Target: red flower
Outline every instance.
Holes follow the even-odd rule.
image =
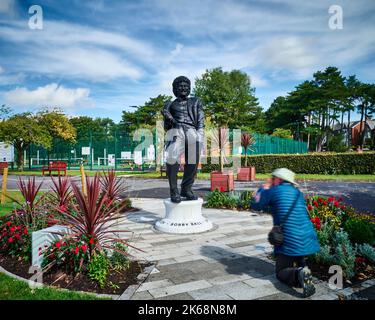
[[[91,238],[89,242],[90,244],[94,244],[94,238]]]
[[[28,234],[28,228],[26,226],[24,229],[24,233],[25,235]]]
[[[13,233],[17,230],[15,229],[17,228],[13,227],[11,228],[10,229],[11,233]]]
[[[79,253],[79,247],[76,247],[75,251],[74,251],[76,255]]]
[[[319,205],[320,204],[316,201],[313,202],[314,206],[318,207]]]
[[[225,192],[225,188],[222,186],[220,186],[220,192]]]
[[[17,226],[17,230],[21,230],[21,226]]]
[[[64,241],[62,245],[65,247],[67,245],[66,241],[65,243]]]
[[[18,239],[20,239],[20,235],[17,233],[16,235],[15,233],[15,238]]]
[[[61,248],[61,244],[62,243],[58,242],[57,241],[56,246],[59,250]]]
[[[361,264],[365,262],[365,258],[361,257],[357,257],[355,261],[357,265],[358,264]]]
[[[313,206],[309,204],[308,207],[309,212],[310,211],[313,210]]]
[[[85,251],[87,250],[87,245],[82,245],[81,248],[84,252]]]
[[[14,241],[12,237],[11,236],[8,240],[8,243],[12,243]]]
[[[318,200],[318,202],[323,203],[325,201],[323,199],[319,197]]]
[[[340,205],[338,201],[334,201],[334,206],[338,208]]]
[[[332,202],[336,200],[335,199],[334,197],[329,197],[328,200],[328,202]]]
[[[326,205],[329,203],[327,201],[323,201],[323,204]]]
[[[11,224],[11,222],[9,221],[5,224],[8,226],[12,225]]]
[[[321,221],[319,217],[314,217],[316,218],[312,218],[311,221],[314,225],[317,230],[320,230],[321,228]]]

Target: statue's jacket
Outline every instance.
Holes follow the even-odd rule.
[[[203,107],[202,103],[200,99],[196,97],[191,97],[187,99],[187,112],[189,117],[190,123],[191,121],[193,127],[197,130],[204,129],[204,116]],[[178,104],[182,101],[178,98],[173,101],[166,103],[162,111],[164,118],[164,126],[165,130],[169,130],[176,127],[180,123],[173,123],[173,119],[179,118],[177,114],[172,114],[177,112],[178,108],[174,108],[174,104]]]

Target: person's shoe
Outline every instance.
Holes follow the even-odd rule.
[[[179,194],[177,192],[175,193],[171,193],[171,197],[169,198],[171,198],[171,202],[175,203],[179,203],[181,202],[181,198]]]
[[[315,288],[312,281],[312,275],[310,270],[307,266],[303,268],[302,267],[298,269],[298,280],[300,284],[300,285],[303,289],[303,297],[308,297],[314,294],[315,292]]]
[[[187,201],[188,200],[196,200],[199,198],[190,190],[186,191],[181,191],[181,197],[185,197]]]

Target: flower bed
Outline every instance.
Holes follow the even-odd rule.
[[[312,271],[318,273],[322,279],[326,280],[332,275],[328,273],[329,266],[338,265],[342,267],[344,277],[347,283],[352,283],[375,277],[375,217],[367,214],[359,214],[351,207],[344,204],[341,199],[333,197],[307,197],[307,208],[312,222],[316,229],[321,248],[320,252],[308,258]]]
[[[59,234],[61,238],[39,249],[39,256],[43,256],[43,279],[45,284],[49,284],[62,288],[68,288],[74,290],[116,294],[122,293],[126,287],[135,283],[138,275],[150,264],[133,261],[128,253],[130,244],[126,238],[119,236],[129,231],[117,227],[124,216],[130,211],[131,205],[129,199],[124,199],[120,197],[124,190],[120,180],[116,179],[114,171],[109,171],[102,176],[98,175],[86,181],[86,195],[81,191],[79,187],[67,178],[60,178],[53,181],[52,191],[38,198],[37,194],[41,186],[35,184],[35,178],[29,179],[27,183],[19,179],[19,187],[25,199],[21,209],[0,219],[0,265],[8,271],[26,278],[30,278],[29,270],[31,259],[31,233],[45,228],[54,222],[68,227],[72,231],[68,234]]]

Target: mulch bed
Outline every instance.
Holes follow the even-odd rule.
[[[43,274],[43,284],[58,288],[63,288],[75,291],[83,291],[101,294],[109,294],[120,295],[131,285],[137,284],[139,282],[137,277],[144,269],[146,267],[152,265],[149,263],[140,263],[136,261],[131,261],[129,268],[124,271],[110,270],[106,285],[102,290],[97,283],[93,281],[86,275],[81,273],[75,276],[68,274],[61,270],[55,269],[49,270],[47,273]],[[21,259],[0,254],[0,266],[10,272],[26,279],[28,279],[33,275],[29,273],[30,264],[22,259]]]
[[[344,288],[350,287],[354,285],[357,285],[366,280],[375,278],[375,268],[370,266],[357,268],[355,271],[355,276],[349,280],[344,280]],[[334,274],[329,274],[329,266],[323,265],[318,264],[307,261],[307,266],[311,269],[313,276],[319,279],[324,281],[328,281]]]

